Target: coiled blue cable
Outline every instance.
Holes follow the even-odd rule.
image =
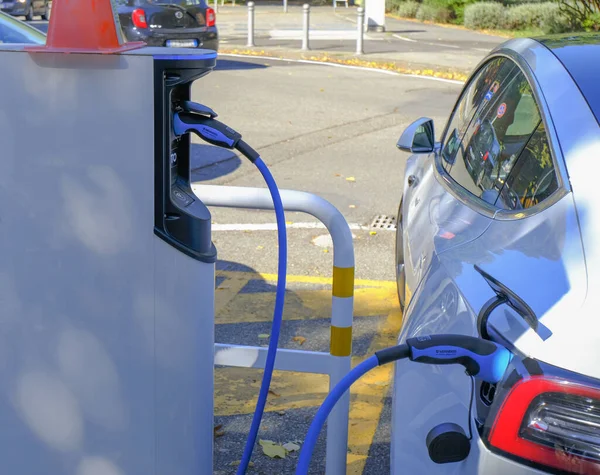
[[[296,471],[296,475],[303,475],[308,474],[309,467],[313,451],[320,433],[330,413],[337,402],[342,396],[351,386],[355,382],[365,374],[379,365],[379,361],[376,355],[373,355],[352,369],[334,388],[325,399],[312,422],[302,447]]]
[[[287,242],[285,218],[283,205],[279,191],[275,181],[266,165],[259,156],[254,163],[262,175],[269,189],[273,201],[277,224],[279,252],[278,261],[278,273],[274,313],[269,344],[267,354],[266,362],[257,403],[252,422],[241,461],[237,471],[237,475],[244,475],[248,467],[255,443],[266,403],[273,372],[278,345],[284,306],[287,266]]]

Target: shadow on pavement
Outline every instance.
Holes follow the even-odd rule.
[[[215,71],[240,70],[263,69],[269,68],[264,64],[258,64],[254,62],[238,61],[237,60],[223,59],[219,58],[215,67]]]
[[[233,151],[226,149],[205,144],[191,143],[191,159],[192,181],[197,182],[210,180],[230,174],[239,168],[241,164],[241,160]]]

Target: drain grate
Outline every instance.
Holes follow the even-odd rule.
[[[384,215],[377,215],[373,220],[369,228],[375,229],[394,230],[397,228],[396,223],[396,218]]]

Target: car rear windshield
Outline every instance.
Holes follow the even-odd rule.
[[[567,36],[556,38],[550,38],[543,41],[546,46],[550,48],[566,68],[581,91],[588,103],[599,124],[600,124],[600,89],[599,85],[600,71],[600,35],[596,34],[589,35]]]

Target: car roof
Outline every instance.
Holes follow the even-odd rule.
[[[32,26],[0,11],[0,24],[4,25],[9,28],[20,33],[28,40],[24,43],[44,45],[46,41],[46,35]]]
[[[600,34],[593,33],[591,34],[571,34],[538,38],[536,39],[550,49],[563,65],[569,73],[586,100],[598,122],[600,125],[600,88],[598,88],[598,79],[600,75]]]

